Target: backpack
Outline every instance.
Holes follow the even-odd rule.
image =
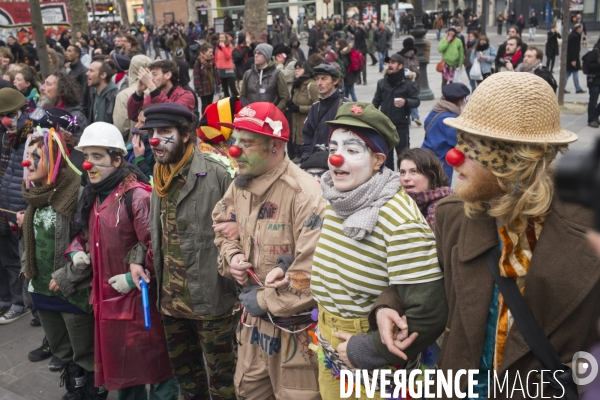
[[[590,63],[598,63],[600,55],[600,51],[596,49],[593,49],[588,52],[582,57],[582,64],[581,66],[583,74],[587,75],[591,74],[589,69]]]
[[[365,64],[365,59],[364,55],[360,52],[354,49],[353,48],[350,52],[350,65],[348,66],[348,70],[349,72],[354,71],[361,71]]]

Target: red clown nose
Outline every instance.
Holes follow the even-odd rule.
[[[32,164],[30,160],[23,160],[21,163],[22,166],[26,168],[30,166],[32,165],[30,164]]]
[[[229,149],[229,153],[231,157],[237,158],[241,156],[242,154],[242,149],[239,147],[235,145],[232,145]]]
[[[2,118],[1,122],[3,126],[7,127],[11,126],[12,122],[12,120],[6,116]]]
[[[160,143],[160,139],[158,138],[150,138],[149,141],[150,145],[154,147],[158,146]]]
[[[91,162],[87,161],[85,161],[82,165],[83,169],[87,171],[91,170],[94,166]]]
[[[446,160],[449,165],[453,167],[457,167],[463,164],[465,160],[465,155],[460,151],[454,148],[450,150],[449,150],[446,155]]]
[[[338,167],[344,164],[344,160],[343,156],[335,154],[329,157],[329,163],[335,167]]]

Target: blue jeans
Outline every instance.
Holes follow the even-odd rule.
[[[530,27],[529,30],[529,39],[531,40],[535,40],[536,30],[536,28],[534,27]]]
[[[441,29],[437,29],[436,32],[436,36],[438,41],[440,41],[441,35]]]
[[[577,91],[581,91],[582,89],[579,83],[578,72],[579,71],[567,71],[566,75],[565,84],[565,88],[568,81],[568,80],[571,75],[573,76],[573,80],[576,90]]]
[[[600,115],[600,104],[598,104],[598,100],[600,96],[600,86],[588,86],[589,93],[588,114],[588,123],[592,122],[597,120]]]
[[[379,63],[379,71],[382,72],[384,68],[384,60],[386,56],[386,52],[379,52],[378,50],[377,55],[378,53]]]
[[[358,101],[357,100],[356,94],[355,91],[355,85],[350,85],[352,86],[346,86],[343,88],[344,96],[350,99],[354,102]]]
[[[165,59],[168,60],[171,58],[170,55],[170,51],[168,50],[164,50],[165,55]]]
[[[415,119],[420,119],[418,111],[418,108],[411,108],[411,121]]]

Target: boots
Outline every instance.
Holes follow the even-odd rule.
[[[76,364],[72,363],[68,363],[63,365],[60,371],[61,373],[60,387],[66,387],[67,393],[62,398],[62,400],[84,400],[84,392],[85,370]]]
[[[107,397],[109,392],[104,385],[99,387],[95,387],[94,380],[94,372],[85,371],[85,400],[105,400]]]

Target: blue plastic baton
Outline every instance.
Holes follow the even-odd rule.
[[[151,323],[150,312],[149,300],[148,285],[141,277],[139,282],[142,294],[142,302],[144,317],[144,327],[146,330],[150,330],[152,325]]]

